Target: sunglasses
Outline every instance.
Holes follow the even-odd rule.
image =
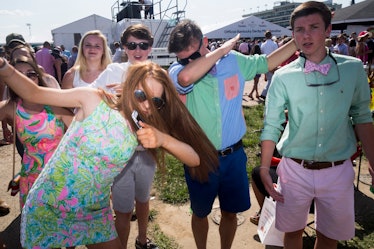
[[[147,97],[144,91],[140,90],[135,90],[134,93],[134,95],[138,102],[143,102],[147,100]],[[151,97],[152,101],[155,107],[159,110],[165,105],[165,101],[162,98],[158,97]]]
[[[134,50],[138,47],[142,50],[148,50],[149,46],[150,47],[149,43],[145,42],[136,43],[134,42],[128,42],[130,43],[126,43],[125,46],[130,50]]]
[[[190,60],[194,60],[200,57],[201,57],[201,55],[199,51],[202,45],[202,39],[201,37],[199,47],[197,51],[196,51],[188,57],[187,58],[179,59],[178,57],[178,63],[184,66],[188,64],[189,64]]]
[[[39,75],[34,71],[29,71],[22,74],[26,75],[25,76],[31,79],[37,79]]]

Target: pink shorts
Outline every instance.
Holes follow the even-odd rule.
[[[315,228],[324,235],[329,238],[336,240],[348,240],[355,236],[354,192],[354,187],[353,183],[355,174],[350,160],[346,160],[343,164],[334,167],[318,170],[304,169],[301,165],[289,158],[283,157],[277,169],[279,190],[284,196],[284,203],[277,203],[276,210],[276,228],[284,232],[292,232],[303,229],[306,225],[311,204],[314,199],[315,211]]]

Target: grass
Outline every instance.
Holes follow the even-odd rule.
[[[183,165],[172,156],[167,156],[166,161],[167,166],[164,173],[156,172],[154,184],[158,197],[163,201],[170,204],[181,204],[186,203],[189,199],[188,192],[184,177]],[[363,249],[374,248],[374,199],[363,196],[356,196],[355,200],[357,200],[356,207],[356,235],[352,240],[339,242],[338,249]],[[243,138],[243,142],[248,159],[247,164],[247,169],[248,179],[250,179],[250,174],[253,168],[260,164],[260,159],[257,155],[260,150],[259,146],[261,130],[263,125],[263,119],[264,105],[258,105],[249,107],[243,107],[247,128],[247,132]],[[180,248],[174,240],[164,235],[157,224],[152,224],[150,231],[155,241],[158,245],[160,249]],[[315,237],[312,229],[311,238],[304,237],[304,248],[313,248]],[[363,209],[361,205],[366,205],[367,207]],[[363,203],[358,204],[360,199]],[[361,192],[356,192],[357,195]]]

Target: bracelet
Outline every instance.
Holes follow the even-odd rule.
[[[264,166],[260,166],[259,169],[265,169],[270,170],[270,167]]]

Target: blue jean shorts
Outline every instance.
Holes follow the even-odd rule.
[[[216,172],[211,173],[209,177],[209,181],[205,183],[200,183],[199,181],[192,179],[185,165],[185,175],[190,197],[191,209],[195,215],[202,218],[207,216],[211,211],[215,199],[218,195],[221,210],[231,213],[235,213],[242,212],[250,208],[249,184],[246,167],[247,158],[243,148],[241,148],[226,156],[219,156],[219,167]]]

